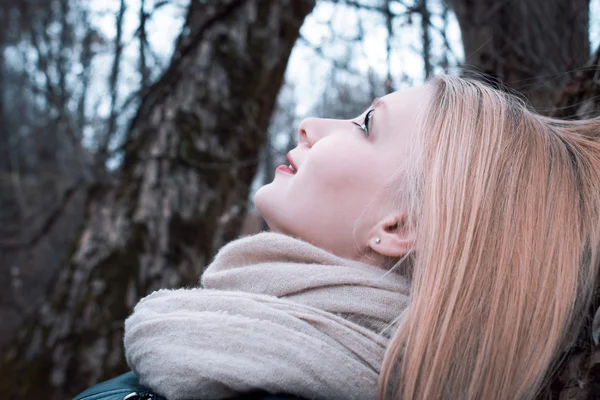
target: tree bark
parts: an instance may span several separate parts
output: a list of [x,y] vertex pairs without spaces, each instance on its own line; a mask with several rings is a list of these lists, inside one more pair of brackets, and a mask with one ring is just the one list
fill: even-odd
[[[589,61],[589,0],[446,0],[456,13],[461,28],[465,59],[464,75],[480,78],[496,86],[525,96],[538,112],[559,118],[572,119],[594,118],[600,116],[600,48]],[[600,303],[600,280],[597,284],[596,295],[587,320],[579,333],[577,343],[561,355],[561,362],[551,381],[540,394],[539,399],[556,399],[591,400],[600,398],[600,347],[592,339],[590,332],[600,336],[600,313],[597,308]]]
[[[596,292],[586,320],[580,330],[575,344],[561,355],[562,361],[552,381],[539,398],[544,399],[550,398],[560,400],[566,399],[573,400],[591,400],[600,399],[600,343],[598,339],[600,335],[600,278],[596,283]],[[550,114],[554,117],[566,119],[578,119],[597,118],[600,114],[600,61],[600,48],[598,48],[585,68],[579,69],[575,75],[574,79],[563,87],[556,105]]]
[[585,64],[590,57],[589,32],[589,0],[446,0],[457,16],[461,30],[465,59],[464,75],[479,77],[501,87],[507,86],[524,95],[538,112],[547,114],[557,102],[561,87],[573,79],[575,69]]
[[97,382],[123,372],[127,369],[122,350],[123,322],[139,298],[156,289],[197,284],[200,274],[220,246],[236,237],[244,217],[249,187],[255,173],[260,149],[265,139],[268,123],[292,47],[305,17],[314,7],[314,0],[225,0],[205,2],[192,0],[171,64],[160,80],[149,88],[129,128],[122,168],[113,183],[96,184],[88,193],[86,223],[44,306],[21,330],[13,348],[0,364],[0,393],[7,398],[64,399]]

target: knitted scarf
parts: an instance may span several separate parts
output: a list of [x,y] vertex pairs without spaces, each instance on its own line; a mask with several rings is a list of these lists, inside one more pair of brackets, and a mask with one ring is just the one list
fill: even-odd
[[380,366],[391,331],[387,327],[407,307],[410,284],[405,277],[373,266],[339,257],[304,241],[278,233],[266,232],[240,238],[223,247],[201,277],[201,287],[172,290],[159,290],[142,299],[125,322],[124,344],[127,361],[142,383],[170,400],[187,399],[222,399],[261,389],[270,393],[295,395],[309,399],[346,400],[364,400],[375,399]]

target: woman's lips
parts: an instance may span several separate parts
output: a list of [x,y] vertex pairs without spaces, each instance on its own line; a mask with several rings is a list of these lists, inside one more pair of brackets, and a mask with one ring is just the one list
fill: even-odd
[[285,165],[281,165],[277,167],[276,170],[277,171],[288,174],[294,175],[294,172],[288,167],[290,166]]
[[286,154],[286,157],[289,163],[289,166],[294,170],[292,171],[297,171],[298,169],[291,156],[291,151]]

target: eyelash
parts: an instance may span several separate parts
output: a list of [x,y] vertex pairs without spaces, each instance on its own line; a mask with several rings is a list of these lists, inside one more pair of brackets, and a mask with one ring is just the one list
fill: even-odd
[[353,122],[355,125],[365,132],[367,137],[370,135],[369,128],[369,123],[371,119],[371,114],[374,110],[373,109],[369,111],[366,114],[362,124],[359,124],[355,122]]

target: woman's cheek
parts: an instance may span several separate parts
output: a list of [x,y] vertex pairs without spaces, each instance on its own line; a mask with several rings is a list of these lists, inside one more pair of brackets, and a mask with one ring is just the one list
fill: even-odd
[[321,165],[313,165],[313,170],[311,176],[311,180],[320,187],[331,190],[338,190],[346,188],[352,184],[353,178],[352,170],[347,167],[348,164],[336,163],[324,163]]

